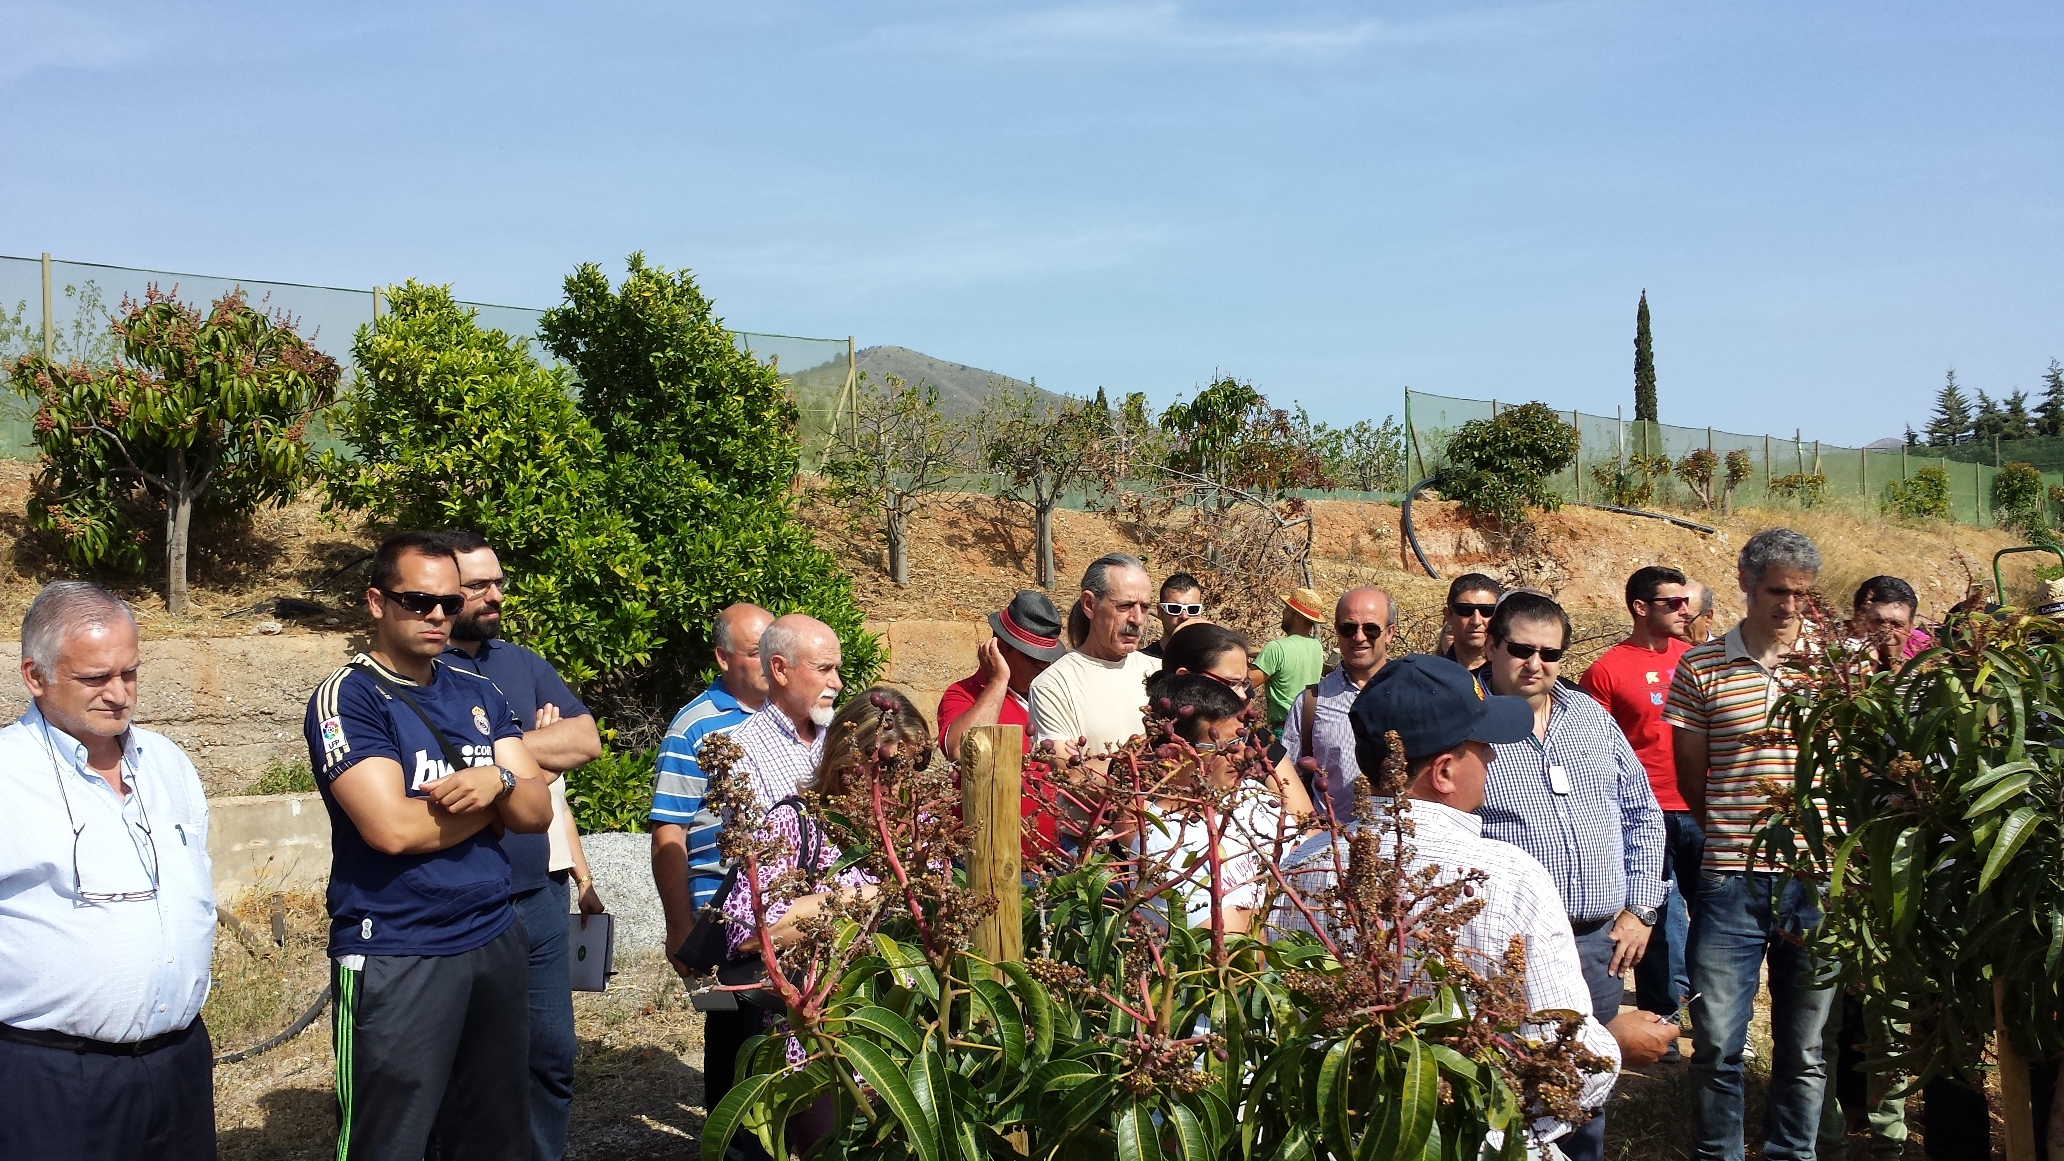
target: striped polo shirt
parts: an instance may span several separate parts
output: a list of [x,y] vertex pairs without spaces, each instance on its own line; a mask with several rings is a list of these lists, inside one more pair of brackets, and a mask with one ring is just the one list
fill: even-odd
[[1744,648],[1739,625],[1723,637],[1688,650],[1679,661],[1663,715],[1664,723],[1707,735],[1709,762],[1706,783],[1707,824],[1702,869],[1716,873],[1744,872],[1754,836],[1762,828],[1757,816],[1769,806],[1768,796],[1756,783],[1766,776],[1788,784],[1794,779],[1798,748],[1789,737],[1770,730],[1770,711],[1784,692],[1783,683]]

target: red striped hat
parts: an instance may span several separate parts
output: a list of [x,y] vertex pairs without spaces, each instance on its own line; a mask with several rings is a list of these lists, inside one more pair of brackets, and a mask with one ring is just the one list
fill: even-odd
[[1006,608],[989,616],[989,621],[998,639],[1033,658],[1049,662],[1056,661],[1067,652],[1060,638],[1062,625],[1056,607],[1045,594],[1030,589],[1018,592]]

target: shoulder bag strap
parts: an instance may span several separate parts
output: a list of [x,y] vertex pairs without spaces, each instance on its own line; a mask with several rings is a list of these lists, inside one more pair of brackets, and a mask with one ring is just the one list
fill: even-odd
[[429,716],[417,701],[402,687],[394,683],[374,666],[354,661],[354,667],[366,672],[381,688],[407,705],[417,715],[437,742],[444,758],[454,772],[468,768],[471,764],[465,761],[443,731]]
[[1301,711],[1301,758],[1311,758],[1314,753],[1314,740],[1316,713],[1316,705],[1318,698],[1318,684],[1314,683],[1306,689]]
[[805,875],[806,884],[814,893],[821,868],[822,854],[822,834],[809,813],[807,803],[799,797],[791,795],[778,801],[772,809],[778,809],[785,806],[793,810],[797,816],[799,833],[797,859]]

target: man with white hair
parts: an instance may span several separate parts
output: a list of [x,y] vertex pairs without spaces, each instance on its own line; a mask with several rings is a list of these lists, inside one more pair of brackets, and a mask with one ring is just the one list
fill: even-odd
[[211,1043],[199,1013],[209,990],[215,908],[207,847],[208,810],[195,768],[175,743],[134,725],[140,649],[134,616],[119,598],[91,582],[65,581],[44,586],[23,620],[21,669],[33,705],[0,735],[0,984],[0,1156],[12,1158],[212,1158],[216,1155]]
[[775,619],[759,637],[760,662],[767,687],[767,702],[730,734],[743,751],[742,765],[749,771],[763,808],[770,808],[808,782],[823,751],[826,729],[834,718],[836,697],[842,687],[839,669],[843,659],[837,634],[823,622],[804,614],[791,614]]

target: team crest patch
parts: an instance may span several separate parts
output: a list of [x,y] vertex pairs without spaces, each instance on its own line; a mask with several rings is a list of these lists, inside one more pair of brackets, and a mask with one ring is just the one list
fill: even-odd
[[334,761],[350,750],[345,740],[340,718],[331,717],[322,720],[319,726],[319,731],[326,762]]
[[489,735],[491,732],[489,720],[483,707],[477,706],[471,708],[473,720],[481,735]]

